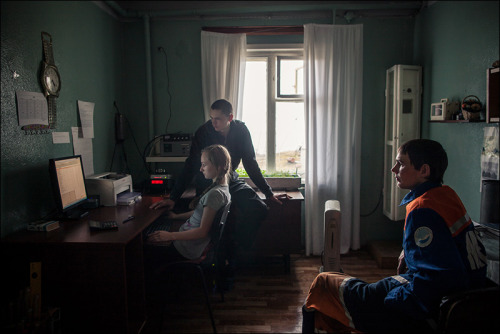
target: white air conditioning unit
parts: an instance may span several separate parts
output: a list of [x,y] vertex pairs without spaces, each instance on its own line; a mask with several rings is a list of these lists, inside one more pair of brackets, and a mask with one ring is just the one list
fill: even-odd
[[421,107],[422,85],[422,67],[414,65],[395,65],[386,71],[386,86],[385,135],[384,164],[383,213],[390,219],[396,221],[405,219],[406,212],[404,206],[399,206],[403,198],[410,191],[401,189],[397,186],[397,182],[391,170],[394,165],[399,146],[409,140],[420,138]]
[[332,271],[341,272],[340,261],[340,243],[341,221],[340,202],[336,200],[329,200],[325,202],[324,221],[324,240],[323,265],[320,269],[320,272],[330,272]]

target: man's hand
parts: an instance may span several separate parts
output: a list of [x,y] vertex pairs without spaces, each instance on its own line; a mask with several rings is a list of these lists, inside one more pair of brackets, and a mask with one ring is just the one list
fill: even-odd
[[281,200],[286,199],[291,199],[292,197],[286,194],[281,194],[277,195],[273,194],[273,196],[268,198],[269,199],[272,201],[277,203],[281,205],[282,204]]
[[168,209],[166,210],[171,210],[174,208],[175,204],[176,203],[172,200],[170,199],[166,199],[161,201],[153,203],[149,208],[152,209],[158,209],[164,207]]
[[397,273],[398,275],[404,273],[406,270],[406,264],[405,259],[404,248],[400,254],[398,261]]

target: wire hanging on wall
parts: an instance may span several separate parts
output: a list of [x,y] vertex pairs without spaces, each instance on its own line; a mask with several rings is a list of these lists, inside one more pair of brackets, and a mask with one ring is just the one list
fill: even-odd
[[168,59],[167,54],[164,48],[160,46],[159,48],[158,46],[158,50],[164,53],[165,57],[165,67],[167,83],[167,92],[169,99],[168,105],[169,107],[169,115],[165,130],[165,133],[168,134],[168,129],[169,125],[172,115],[172,106],[171,108],[172,97],[170,91],[170,84],[168,68]]
[[116,151],[118,146],[121,150],[123,155],[123,159],[125,163],[125,171],[130,174],[130,169],[129,167],[124,145],[125,137],[125,131],[124,127],[126,122],[128,128],[134,142],[136,148],[140,156],[148,176],[150,172],[145,160],[141,153],[136,140],[128,119],[124,115],[120,113],[117,105],[115,100],[114,105],[117,111],[115,115],[115,145],[109,171],[113,170],[112,169]]

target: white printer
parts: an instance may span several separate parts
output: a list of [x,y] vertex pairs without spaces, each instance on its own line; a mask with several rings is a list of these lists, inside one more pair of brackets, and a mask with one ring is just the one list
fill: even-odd
[[104,206],[117,206],[117,198],[120,194],[133,191],[132,180],[131,175],[127,174],[120,174],[112,172],[104,172],[106,173],[95,174],[87,177],[85,181],[88,195],[91,196],[99,195],[100,199],[100,204]]

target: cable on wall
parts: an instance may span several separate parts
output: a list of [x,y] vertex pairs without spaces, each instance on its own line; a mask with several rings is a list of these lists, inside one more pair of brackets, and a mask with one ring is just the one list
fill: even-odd
[[171,106],[172,98],[170,91],[170,84],[168,68],[168,59],[167,54],[164,48],[160,46],[159,48],[158,46],[158,50],[164,53],[165,57],[165,67],[167,82],[167,93],[169,97],[169,104],[168,102],[169,108],[169,115],[165,130],[165,133],[168,134],[168,129],[169,125],[172,115],[172,110]]
[[131,135],[138,153],[141,157],[148,177],[150,172],[144,157],[142,156],[139,148],[129,121],[127,117],[119,112],[118,106],[114,100],[114,106],[116,109],[116,115],[120,115],[119,116],[120,121],[118,123],[115,116],[115,144],[110,166],[109,169],[110,172],[112,169],[114,160],[117,147],[121,148],[123,157],[125,164],[125,171],[131,174],[127,158],[125,151],[124,142],[125,141],[124,120],[127,124],[127,126]]

